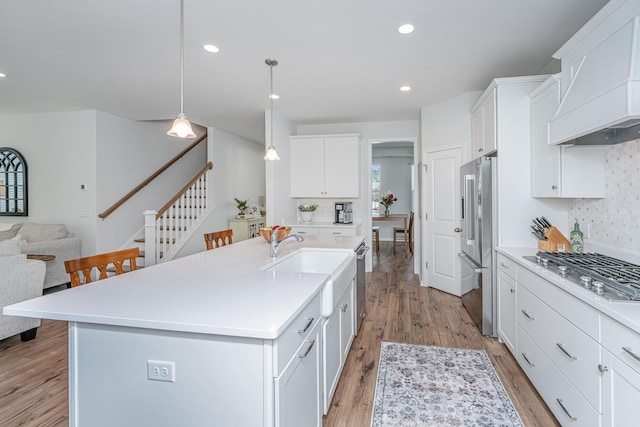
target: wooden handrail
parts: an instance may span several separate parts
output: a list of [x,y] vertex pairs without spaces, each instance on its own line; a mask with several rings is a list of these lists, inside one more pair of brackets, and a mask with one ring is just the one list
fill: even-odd
[[137,186],[127,194],[102,213],[98,214],[98,218],[104,219],[107,217],[122,205],[148,184],[182,157],[208,137],[206,132],[199,138],[177,155]]
[[193,179],[180,190],[178,192],[175,196],[160,209],[156,215],[156,220],[160,218],[183,194],[186,190],[192,186],[197,180],[201,178],[201,176],[205,174],[207,170],[212,170],[213,166],[212,162],[209,162]]

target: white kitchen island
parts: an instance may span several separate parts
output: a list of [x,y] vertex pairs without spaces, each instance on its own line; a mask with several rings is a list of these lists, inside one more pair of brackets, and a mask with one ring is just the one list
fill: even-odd
[[[321,425],[321,342],[323,292],[331,275],[316,273],[290,273],[263,270],[273,262],[269,255],[269,245],[260,237],[48,295],[3,308],[4,314],[69,321],[69,362],[70,426],[254,426]],[[360,236],[308,236],[303,243],[288,241],[279,250],[279,261],[302,248],[317,248],[329,251],[353,251],[364,239]]]

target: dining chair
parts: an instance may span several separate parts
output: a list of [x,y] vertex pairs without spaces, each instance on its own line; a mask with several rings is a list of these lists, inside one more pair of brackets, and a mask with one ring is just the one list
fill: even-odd
[[376,252],[379,252],[379,231],[380,227],[378,226],[372,226],[372,231],[373,235],[372,235],[375,242],[376,248]]
[[[114,273],[118,275],[137,269],[136,258],[139,257],[139,249],[137,247],[106,253],[64,261],[66,271],[70,276],[71,287],[74,287],[92,282],[92,272],[95,267],[99,273],[97,280],[101,280],[109,277],[109,273]],[[129,261],[129,266],[125,265],[126,261]]]
[[206,250],[210,250],[214,249],[214,243],[216,248],[229,244],[229,245],[233,243],[232,239],[233,233],[232,229],[222,230],[222,231],[207,233],[204,234],[204,239],[206,246]]
[[413,210],[408,216],[408,225],[406,230],[402,227],[393,227],[393,253],[396,254],[396,246],[403,246],[407,243],[409,251],[413,255],[413,236],[412,236],[414,216]]

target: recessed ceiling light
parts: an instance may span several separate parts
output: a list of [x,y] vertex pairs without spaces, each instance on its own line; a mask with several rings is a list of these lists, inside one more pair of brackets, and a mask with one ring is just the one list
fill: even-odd
[[413,32],[415,28],[413,24],[407,23],[403,24],[398,28],[398,30],[399,32],[404,35],[409,34]]
[[218,48],[217,46],[210,44],[205,44],[204,46],[203,44],[203,49],[211,53],[216,53],[220,52],[219,46]]
[[0,73],[0,78],[5,78],[6,76],[6,74],[2,73]]
[[406,92],[410,91],[411,89],[411,87],[407,85],[403,86],[401,86],[400,89],[401,91]]
[[279,95],[277,94],[273,94],[269,95],[270,98],[276,100],[274,99],[279,99]]

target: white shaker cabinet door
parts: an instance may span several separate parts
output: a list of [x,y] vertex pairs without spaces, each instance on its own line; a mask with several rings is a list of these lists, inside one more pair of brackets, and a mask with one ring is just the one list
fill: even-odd
[[325,175],[324,146],[324,138],[310,138],[298,139],[292,138],[290,142],[291,156],[291,181],[290,185],[291,197],[324,197],[324,179]]
[[320,343],[321,331],[321,322],[317,322],[315,327],[307,337],[296,353],[287,367],[280,376],[275,379],[275,425],[279,427],[321,427],[322,421],[321,404],[322,400],[321,391],[321,347]]
[[603,427],[634,427],[638,425],[638,413],[637,408],[640,401],[640,373],[632,369],[619,359],[604,349],[602,352],[602,364],[600,368],[603,373],[602,392],[603,400],[602,405],[603,419]]
[[504,271],[498,268],[497,273],[498,303],[498,337],[502,340],[513,355],[516,356],[516,344],[517,322],[516,309],[517,305],[516,296],[516,281]]
[[359,149],[358,138],[354,136],[347,137],[329,137],[325,138],[324,154],[325,166],[325,197],[337,198],[346,197],[351,198],[359,196],[359,160],[358,151]]

